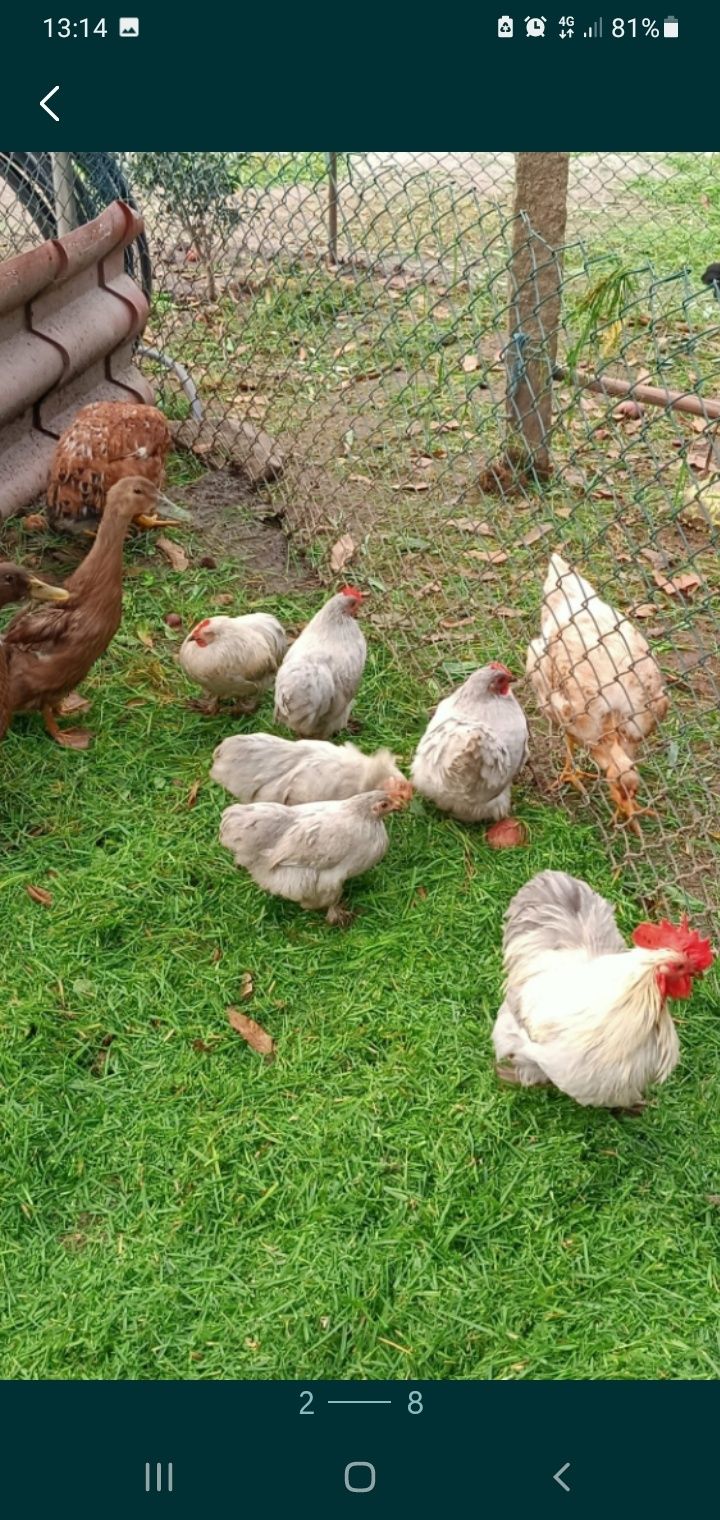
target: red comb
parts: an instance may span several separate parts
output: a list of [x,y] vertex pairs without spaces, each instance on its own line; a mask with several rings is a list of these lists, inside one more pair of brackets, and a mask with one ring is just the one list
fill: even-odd
[[348,585],[347,585],[343,587],[342,586],[340,594],[357,599],[362,601],[364,598],[364,594],[358,589]]
[[490,661],[490,667],[491,669],[504,672],[508,677],[512,679],[512,673],[504,663],[497,661]]
[[631,937],[635,945],[642,948],[679,950],[685,955],[692,968],[693,974],[701,974],[713,964],[714,957],[710,941],[701,937],[697,932],[690,927],[687,916],[683,916],[679,925],[674,925],[664,919],[658,924],[642,923],[635,928]]

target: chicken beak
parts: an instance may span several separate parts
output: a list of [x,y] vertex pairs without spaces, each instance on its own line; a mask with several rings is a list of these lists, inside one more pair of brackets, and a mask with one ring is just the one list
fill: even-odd
[[33,601],[53,603],[63,603],[68,600],[70,594],[65,588],[54,586],[44,582],[37,577],[31,576],[28,581],[28,595]]

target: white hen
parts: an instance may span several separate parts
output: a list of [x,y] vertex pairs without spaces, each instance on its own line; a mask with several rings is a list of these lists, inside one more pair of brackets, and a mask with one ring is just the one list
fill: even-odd
[[363,599],[363,593],[346,586],[340,593],[332,597],[309,622],[288,652],[278,672],[275,685],[275,719],[303,737],[325,739],[346,727],[364,669],[367,651],[365,637],[355,621]]
[[502,1078],[527,1086],[551,1082],[582,1105],[633,1108],[651,1084],[665,1081],[680,1058],[677,1033],[668,1006],[668,999],[689,997],[694,979],[713,962],[711,946],[683,921],[680,925],[640,923],[633,933],[633,948],[627,948],[617,929],[613,907],[582,881],[562,872],[547,870],[534,877],[514,897],[507,912],[503,945],[506,980],[505,998],[493,1030],[494,1045]]
[[269,892],[298,903],[305,909],[326,910],[327,922],[341,924],[348,921],[349,915],[340,905],[345,881],[366,871],[383,859],[389,842],[383,819],[389,813],[404,807],[413,793],[408,781],[388,780],[385,787],[340,801],[317,802],[288,807],[273,802],[231,806],[222,814],[219,841],[233,853],[236,864],[245,867],[258,885]]
[[251,711],[262,691],[270,687],[287,649],[288,641],[283,627],[275,617],[260,612],[236,617],[220,616],[204,619],[193,628],[184,641],[179,652],[179,661],[187,676],[211,697],[210,710],[217,710],[220,698],[231,697]]
[[351,742],[338,747],[326,741],[306,740],[286,740],[265,733],[232,736],[223,741],[215,751],[210,777],[244,803],[275,802],[290,806],[317,801],[345,799],[378,788],[387,778],[403,779],[389,750],[383,748],[372,755],[365,755]]

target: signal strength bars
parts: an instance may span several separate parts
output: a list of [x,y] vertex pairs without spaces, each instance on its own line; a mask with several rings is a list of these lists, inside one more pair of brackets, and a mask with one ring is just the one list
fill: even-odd
[[584,38],[597,39],[602,38],[603,30],[602,17],[600,17],[589,27],[582,34]]

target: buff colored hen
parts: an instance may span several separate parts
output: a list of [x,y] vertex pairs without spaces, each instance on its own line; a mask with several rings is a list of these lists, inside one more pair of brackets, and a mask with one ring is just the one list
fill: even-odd
[[[126,477],[143,477],[161,490],[165,480],[165,464],[171,441],[169,427],[163,414],[155,407],[132,402],[96,402],[83,407],[59,440],[52,463],[47,491],[48,517],[52,526],[69,531],[96,523],[104,509],[108,491],[118,481]],[[159,519],[140,516],[135,520],[143,527],[165,526]]]
[[662,673],[643,636],[628,619],[602,600],[592,586],[558,554],[552,554],[545,583],[540,637],[530,643],[525,666],[543,713],[565,733],[568,752],[566,764],[557,784],[569,781],[581,787],[580,774],[574,766],[573,751],[578,744],[585,748],[606,776],[616,808],[616,820],[626,819],[638,833],[637,815],[651,810],[640,808],[636,801],[640,779],[634,764],[639,749],[668,711]]

